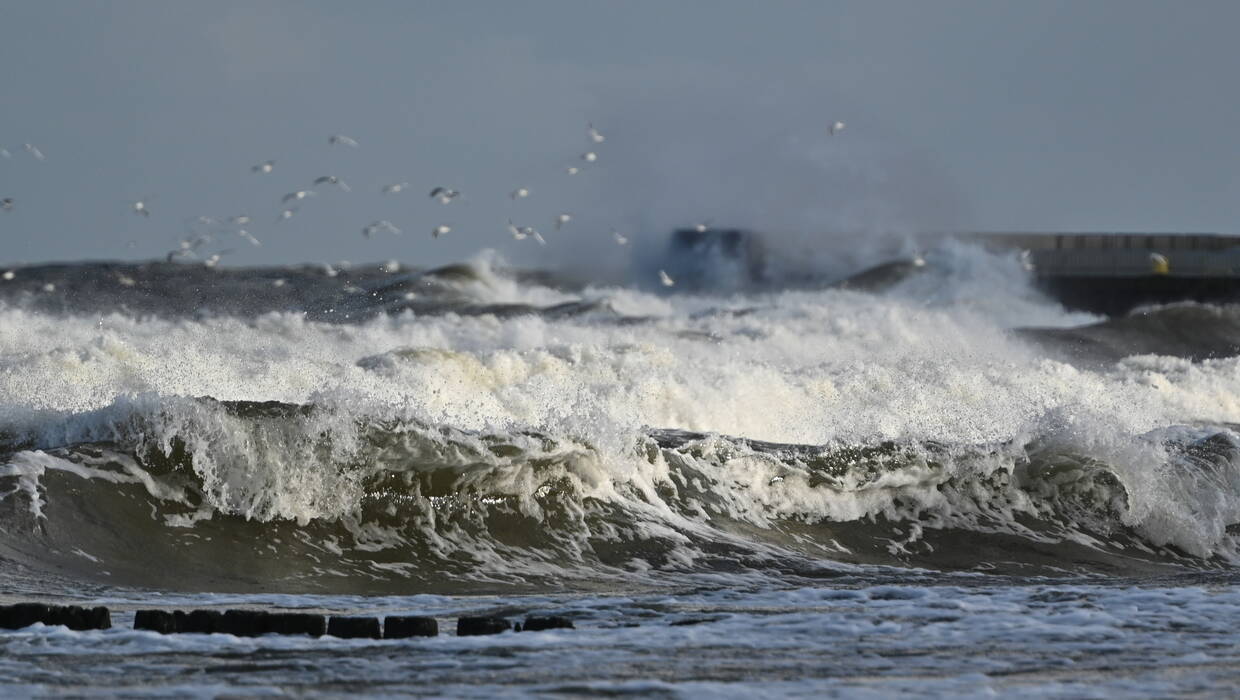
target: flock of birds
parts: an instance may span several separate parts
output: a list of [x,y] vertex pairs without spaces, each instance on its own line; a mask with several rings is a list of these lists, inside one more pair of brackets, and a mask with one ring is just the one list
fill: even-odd
[[[209,216],[196,217],[187,223],[192,233],[180,241],[178,246],[166,254],[168,262],[197,258],[200,250],[222,232],[228,232],[258,247],[262,243],[246,229],[254,221],[250,215],[234,215],[223,221]],[[586,130],[589,148],[578,157],[582,164],[567,165],[563,171],[570,176],[579,175],[584,167],[599,162],[598,145],[606,141],[605,135],[591,123],[587,123]],[[318,195],[317,189],[307,188],[286,193],[280,200],[281,209],[276,222],[286,221],[296,216],[302,203]],[[531,239],[540,245],[546,245],[547,241],[537,229],[528,225],[519,225],[509,218],[506,231],[517,241]],[[380,234],[400,235],[403,231],[389,220],[376,220],[363,227],[360,232],[368,239]],[[445,186],[437,186],[429,191],[429,197],[443,205],[450,205],[462,197],[461,191]],[[322,175],[312,180],[312,187],[334,187],[344,192],[352,192],[352,187],[338,175]],[[328,137],[328,145],[352,148],[360,147],[358,141],[346,135],[337,133]],[[151,218],[150,197],[130,202],[130,207],[135,215]],[[276,170],[277,160],[267,160],[249,167],[252,173],[261,176],[272,174]],[[398,195],[410,189],[410,182],[398,182],[380,186],[380,192],[385,195]],[[555,215],[552,222],[557,232],[573,221],[573,215],[566,211]],[[24,143],[21,150],[34,160],[43,161],[47,157],[34,144]],[[234,251],[225,248],[204,258],[202,262],[208,267],[216,267],[222,256]],[[452,225],[441,222],[430,230],[431,236],[437,239],[452,232]],[[508,196],[514,201],[531,197],[531,188],[519,185]],[[667,287],[675,286],[675,281],[664,269],[657,272],[660,284]],[[17,206],[13,197],[0,198],[0,211],[9,212]],[[615,243],[623,247],[629,243],[629,238],[613,228],[610,232]],[[845,129],[844,121],[835,121],[828,126],[827,132],[833,136]],[[694,225],[697,231],[706,232],[712,223],[710,219]],[[0,158],[11,159],[15,153],[0,146]],[[5,274],[4,279],[12,279],[12,271]]]

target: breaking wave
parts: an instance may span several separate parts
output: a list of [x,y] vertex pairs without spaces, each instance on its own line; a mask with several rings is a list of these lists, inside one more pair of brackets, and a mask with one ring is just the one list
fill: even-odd
[[219,271],[160,264],[52,266],[17,270],[0,302],[0,555],[15,569],[88,581],[198,591],[448,592],[642,587],[687,584],[704,576],[785,581],[877,570],[975,571],[1016,575],[1141,573],[1234,566],[1240,509],[1240,337],[1234,307],[1186,305],[1145,309],[1112,321],[1065,311],[1036,292],[1018,258],[948,244],[913,264],[891,265],[840,283],[728,293],[664,293],[505,270],[491,257],[434,270],[306,267]]
[[144,397],[44,424],[36,434],[9,434],[0,483],[4,483],[0,542],[7,557],[31,568],[47,568],[90,580],[194,590],[282,589],[357,593],[578,588],[667,584],[689,574],[724,573],[766,577],[839,575],[860,564],[1033,574],[1229,566],[1237,552],[1226,526],[1240,520],[1240,439],[1232,429],[1178,426],[1115,442],[1082,436],[1069,428],[992,444],[887,441],[794,445],[672,430],[650,430],[621,450],[535,432],[483,433],[389,417],[358,418],[322,406]]

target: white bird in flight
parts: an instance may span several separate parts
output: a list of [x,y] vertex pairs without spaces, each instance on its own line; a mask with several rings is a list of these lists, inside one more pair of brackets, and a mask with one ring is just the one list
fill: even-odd
[[704,233],[709,230],[710,227],[713,222],[713,219],[707,219],[694,225],[694,230],[699,233]]
[[409,187],[409,182],[401,182],[383,186],[381,189],[384,194],[394,194],[402,192],[405,189]]
[[0,157],[8,159],[12,157],[11,152],[4,148],[0,146]]
[[588,123],[588,135],[592,142],[597,143],[601,143],[605,141],[604,135],[599,132],[592,124]]
[[286,221],[292,218],[297,212],[297,208],[292,207],[282,210],[277,221]]
[[275,160],[269,160],[262,163],[251,166],[251,171],[256,174],[269,174],[274,170]]
[[0,200],[0,210],[7,211],[11,211],[15,208],[15,203],[14,199],[10,197],[5,198]]
[[671,287],[675,285],[675,281],[661,268],[658,273],[661,284],[666,287]]
[[329,144],[334,145],[340,145],[352,147],[358,147],[358,142],[351,137],[341,134],[335,134],[329,137]]
[[562,226],[566,224],[572,220],[572,215],[569,213],[561,213],[556,216],[554,221],[556,230],[560,230]]
[[460,193],[458,191],[445,187],[439,186],[432,189],[429,196],[432,198],[437,199],[443,204],[449,204],[454,198],[458,197]]
[[35,145],[26,142],[23,146],[26,151],[36,159],[41,161],[46,159],[44,155]]
[[846,125],[844,121],[834,121],[829,127],[829,133],[833,136],[845,129]]
[[546,241],[537,230],[528,226],[516,226],[511,219],[508,222],[508,230],[513,236],[515,240],[523,240],[529,237],[533,237],[540,245],[545,245]]
[[451,232],[451,227],[445,224],[441,224],[432,229],[432,236],[436,239],[441,236]]
[[166,257],[167,262],[172,262],[176,259],[184,257],[193,257],[196,251],[202,246],[212,240],[212,237],[208,235],[198,235],[181,240],[177,249],[169,252]]
[[150,212],[144,200],[140,200],[132,203],[132,211],[145,217],[150,217]]
[[337,186],[342,190],[349,193],[351,190],[350,186],[337,176],[331,175],[326,175],[315,179],[313,185],[332,184]]
[[514,200],[528,197],[530,194],[530,189],[523,187],[519,187],[510,193],[510,198]]
[[365,237],[369,238],[374,234],[380,232],[388,232],[397,235],[402,234],[401,230],[389,221],[384,220],[375,221],[363,228],[362,232]]
[[203,215],[190,219],[186,219],[186,227],[192,230],[196,226],[205,226],[203,227],[215,226],[219,224],[218,220],[213,217]]
[[567,174],[571,176],[579,173],[580,169],[575,166],[570,166],[566,168]]
[[245,239],[252,245],[256,247],[261,246],[261,242],[248,232],[244,229],[240,229],[237,231],[237,235]]
[[587,162],[592,163],[596,162],[598,158],[597,152],[592,151],[587,152],[582,154],[581,159]]
[[611,233],[614,239],[618,245],[626,245],[628,242],[628,238],[623,235],[616,230],[612,228]]
[[251,217],[247,215],[239,215],[230,217],[229,222],[235,225],[245,225],[251,222]]
[[299,190],[285,195],[282,199],[283,204],[291,202],[300,201],[310,197],[316,196],[315,192],[311,190]]

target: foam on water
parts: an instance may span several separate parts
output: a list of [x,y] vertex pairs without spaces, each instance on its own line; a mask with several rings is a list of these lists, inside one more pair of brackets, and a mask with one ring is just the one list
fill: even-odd
[[[926,529],[954,529],[1132,550],[1172,546],[1195,557],[1232,556],[1228,526],[1240,519],[1234,425],[1240,418],[1240,360],[1136,356],[1102,366],[1074,366],[1011,332],[1019,325],[1067,326],[1095,319],[1065,312],[1033,292],[1019,260],[953,244],[927,254],[928,270],[881,295],[831,289],[664,296],[622,287],[549,288],[504,275],[488,259],[410,279],[468,305],[521,304],[532,309],[521,313],[400,312],[342,325],[287,312],[198,318],[51,314],[15,304],[0,310],[0,416],[11,452],[4,472],[40,515],[47,497],[36,488],[47,469],[137,486],[154,501],[180,504],[156,517],[166,526],[192,529],[213,514],[259,521],[342,522],[354,552],[397,548],[409,539],[409,522],[375,522],[359,515],[395,473],[422,483],[408,495],[423,549],[467,551],[480,577],[515,568],[548,572],[550,564],[587,567],[603,524],[623,511],[622,527],[602,539],[661,541],[657,566],[693,569],[707,540],[825,559],[857,548],[832,539],[801,547],[786,523],[900,522],[901,534],[885,549],[896,558],[937,546],[922,539]],[[555,556],[540,560],[495,541],[489,520],[452,521],[436,499],[466,495],[481,505],[506,504],[524,519],[554,521]],[[417,559],[370,562],[397,577]],[[540,313],[536,310],[579,301],[583,314]],[[340,549],[344,533],[322,531],[317,546]],[[661,429],[702,434],[671,442],[650,436]],[[633,571],[650,564],[640,555],[615,561]],[[734,529],[741,524],[769,532],[757,540]],[[1138,533],[1135,541],[1107,535],[1116,527]],[[850,462],[842,454],[889,445]],[[1213,438],[1208,459],[1191,451]],[[436,492],[440,478],[451,478],[451,493]],[[788,446],[783,450],[754,447],[754,440]],[[189,485],[167,475],[191,471]],[[1070,500],[1087,512],[1066,512]]]
[[[1141,697],[1234,686],[1239,677],[1235,523],[1240,521],[1240,358],[1214,351],[1233,342],[1233,311],[1211,307],[1159,308],[1112,322],[1066,312],[1034,291],[1020,260],[952,245],[925,252],[926,267],[879,294],[823,288],[661,295],[633,287],[560,285],[515,276],[487,257],[459,267],[345,279],[287,270],[238,272],[230,282],[251,291],[288,276],[281,302],[185,317],[152,300],[83,293],[82,299],[12,295],[0,309],[0,582],[9,596],[111,605],[115,628],[88,633],[39,626],[0,635],[0,683],[9,694],[217,695],[223,693],[404,692],[454,696],[648,694],[691,697],[988,695]],[[130,629],[134,608],[254,607],[361,615],[432,614],[446,631],[460,614],[571,616],[577,630],[389,641],[157,634]],[[1218,332],[1209,348],[1184,347],[1203,320]],[[94,273],[70,268],[52,282],[62,291]],[[1102,349],[1082,361],[1073,352],[1083,339]],[[1176,343],[1147,336],[1175,330]]]

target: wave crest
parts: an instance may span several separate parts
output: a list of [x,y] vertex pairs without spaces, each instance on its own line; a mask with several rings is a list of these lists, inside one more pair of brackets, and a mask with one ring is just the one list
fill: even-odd
[[[621,452],[538,432],[471,432],[390,417],[359,417],[321,406],[141,396],[58,421],[37,432],[10,431],[0,482],[4,550],[29,566],[69,566],[60,552],[77,550],[90,558],[68,557],[87,577],[100,569],[145,585],[170,585],[142,563],[153,551],[197,574],[173,586],[247,587],[261,561],[291,588],[367,591],[455,590],[460,586],[600,585],[620,579],[649,584],[652,569],[662,574],[749,571],[759,575],[824,575],[861,563],[950,569],[1123,570],[1172,566],[1211,567],[1233,560],[1237,549],[1227,527],[1240,519],[1240,441],[1234,431],[1181,426],[1127,441],[1092,444],[1062,432],[984,446],[882,441],[861,444],[791,445],[680,431],[651,431]],[[1037,553],[1047,546],[1075,553],[1048,561]],[[228,560],[202,569],[223,550]],[[962,542],[983,543],[971,553]]]

